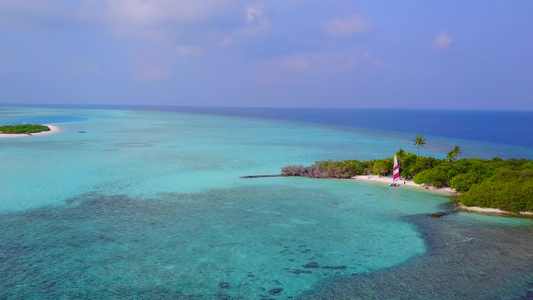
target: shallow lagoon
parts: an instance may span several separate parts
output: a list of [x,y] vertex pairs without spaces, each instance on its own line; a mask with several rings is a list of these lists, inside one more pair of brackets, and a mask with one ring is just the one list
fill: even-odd
[[[342,298],[347,295],[344,287],[334,284],[338,278],[353,278],[355,274],[372,274],[423,259],[434,252],[424,228],[407,218],[447,209],[448,198],[421,191],[394,189],[377,185],[345,181],[296,178],[241,179],[242,175],[279,173],[281,167],[288,164],[310,164],[316,160],[357,158],[361,160],[385,157],[401,148],[412,149],[410,140],[384,134],[379,135],[285,122],[231,117],[162,112],[112,110],[56,109],[11,109],[2,113],[3,119],[38,115],[45,124],[47,116],[72,118],[59,125],[63,131],[58,135],[0,140],[0,163],[3,192],[0,196],[0,221],[5,229],[1,234],[0,273],[8,274],[0,287],[6,297],[15,299],[72,298],[154,298],[169,297],[202,299],[227,298],[258,299],[262,297],[285,299],[315,293]],[[446,218],[480,227],[501,226],[508,219],[497,219],[496,225],[463,213]],[[442,153],[429,147],[424,154],[442,157]],[[517,294],[525,291],[523,283],[514,289]],[[304,268],[309,262],[316,262],[319,268]],[[530,221],[525,219],[525,228],[529,228]]]

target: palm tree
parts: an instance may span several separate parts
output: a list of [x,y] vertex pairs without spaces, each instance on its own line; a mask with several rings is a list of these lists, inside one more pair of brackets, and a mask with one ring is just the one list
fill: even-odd
[[455,155],[454,151],[453,150],[449,152],[448,151],[447,158],[449,162],[450,162],[454,160],[456,156]]
[[402,149],[400,148],[395,154],[397,157],[399,163],[401,166],[403,162],[403,158],[406,156],[406,152]]
[[461,155],[461,151],[460,147],[456,145],[454,149],[449,152],[448,151],[447,158],[449,162],[456,160],[457,157]]
[[416,145],[418,149],[418,155],[419,157],[419,152],[420,146],[424,146],[426,145],[426,141],[420,134],[415,138],[416,139],[412,141],[414,141],[414,145]]
[[460,147],[456,145],[453,151],[454,155],[454,157],[456,157],[460,156],[462,151],[461,151]]

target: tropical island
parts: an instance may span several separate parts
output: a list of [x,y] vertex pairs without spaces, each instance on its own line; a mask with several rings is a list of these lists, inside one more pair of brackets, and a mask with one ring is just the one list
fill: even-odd
[[50,128],[48,126],[37,124],[24,124],[20,125],[18,124],[16,125],[9,125],[1,126],[0,129],[0,133],[9,134],[29,134],[36,133],[44,131],[50,131]]
[[[496,157],[490,160],[473,158],[463,159],[458,159],[462,152],[458,145],[448,153],[446,159],[439,159],[421,156],[413,153],[406,153],[402,148],[395,154],[399,163],[402,180],[412,180],[419,185],[431,186],[437,188],[451,188],[458,192],[454,199],[461,207],[477,207],[497,209],[514,214],[533,214],[533,159],[503,159]],[[389,158],[366,161],[353,160],[333,161],[317,161],[312,166],[292,165],[281,168],[283,176],[300,176],[314,178],[329,178],[348,179],[363,175],[366,176],[370,175],[387,176],[393,173],[393,157]],[[414,141],[418,149],[425,144],[425,140],[419,135]]]
[[54,134],[60,132],[59,128],[53,125],[29,124],[16,124],[12,125],[8,125],[0,126],[0,137],[20,137],[36,135],[36,136],[43,135],[47,135]]

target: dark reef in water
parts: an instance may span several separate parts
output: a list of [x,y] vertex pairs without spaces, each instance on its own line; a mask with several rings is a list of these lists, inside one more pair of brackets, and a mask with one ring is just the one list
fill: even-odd
[[478,224],[468,220],[459,214],[451,214],[436,218],[429,218],[425,215],[418,215],[404,218],[416,226],[427,244],[428,252],[424,255],[412,259],[400,265],[366,274],[353,274],[350,278],[340,277],[321,281],[313,290],[302,295],[299,299],[533,299],[533,226],[513,226]]
[[[0,299],[237,299],[235,293],[241,283],[222,278],[211,281],[214,293],[207,295],[188,294],[179,290],[180,279],[173,276],[175,269],[155,266],[151,261],[163,261],[177,247],[185,247],[184,235],[190,236],[187,228],[183,228],[177,218],[194,220],[200,224],[202,210],[197,208],[211,202],[226,203],[233,195],[233,189],[224,194],[219,191],[191,195],[167,193],[159,195],[157,199],[139,199],[121,195],[84,194],[68,199],[65,206],[49,206],[25,211],[0,213],[0,274],[4,275],[0,283]],[[432,218],[424,214],[406,217],[404,221],[412,223],[426,242],[428,252],[394,267],[363,274],[355,273],[351,276],[349,261],[345,266],[322,262],[317,253],[300,263],[287,265],[285,272],[297,279],[304,279],[318,274],[347,271],[344,276],[321,280],[307,293],[300,295],[300,299],[533,299],[533,226],[486,225],[469,218],[467,214],[454,212],[452,203],[444,203],[440,218]],[[289,288],[277,279],[269,282],[261,292],[261,299],[288,299],[293,296]],[[240,275],[248,282],[262,279],[262,274],[247,271]],[[213,209],[228,213],[234,211],[232,206],[209,206]],[[299,243],[293,246],[304,251],[309,246]],[[151,280],[153,274],[161,279],[162,284]],[[164,242],[151,239],[158,236],[164,236]],[[279,242],[280,248],[289,249],[284,243]],[[257,187],[246,192],[257,194]],[[188,213],[177,214],[180,210]]]
[[434,218],[439,218],[444,216],[448,214],[445,213],[433,213],[435,214],[430,214],[427,216]]
[[296,269],[297,270],[293,270],[292,273],[297,275],[300,274],[311,274],[312,272],[308,270],[304,270]]
[[306,264],[301,267],[308,268],[319,268],[319,266],[317,262],[310,262]]

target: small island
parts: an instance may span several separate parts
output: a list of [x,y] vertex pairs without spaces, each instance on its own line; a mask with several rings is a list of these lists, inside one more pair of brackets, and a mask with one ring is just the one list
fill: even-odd
[[9,125],[1,126],[0,129],[0,133],[9,134],[29,134],[36,133],[44,131],[50,131],[50,128],[48,126],[37,124],[23,124],[21,125]]
[[[395,154],[399,160],[401,178],[400,185],[406,180],[427,188],[441,189],[446,188],[458,191],[453,199],[457,202],[459,209],[478,212],[495,213],[533,217],[533,159],[502,159],[497,157],[490,160],[472,158],[466,159],[456,159],[460,154],[460,149],[457,145],[454,150],[450,151],[447,158],[443,159],[422,156],[412,153],[407,153],[401,149]],[[393,174],[393,158],[388,158],[368,161],[349,160],[339,161],[318,161],[310,166],[294,165],[282,167],[282,176],[300,176],[314,178],[328,178],[349,179],[362,177],[375,176],[385,177]]]
[[47,135],[54,134],[60,132],[59,128],[53,125],[46,124],[40,125],[42,124],[16,124],[12,125],[8,125],[0,126],[0,137],[17,137],[34,136]]

